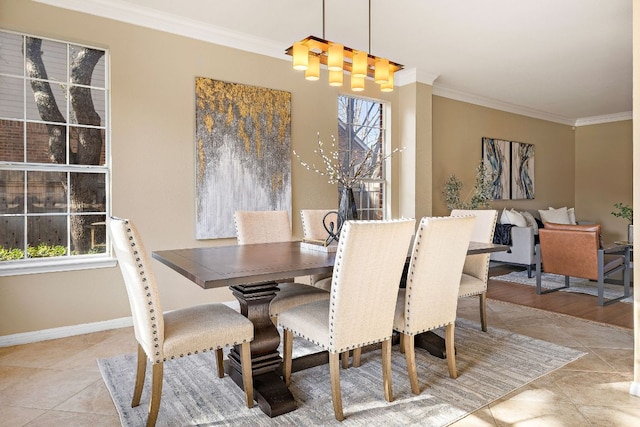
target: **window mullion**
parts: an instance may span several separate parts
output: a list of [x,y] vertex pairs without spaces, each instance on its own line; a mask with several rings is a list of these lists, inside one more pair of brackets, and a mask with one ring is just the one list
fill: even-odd
[[338,105],[339,146],[342,150],[342,164],[347,165],[354,163],[362,164],[369,150],[376,156],[366,164],[377,164],[377,178],[369,176],[359,179],[354,192],[357,199],[357,208],[364,219],[384,218],[386,211],[385,207],[386,177],[386,169],[381,161],[384,157],[386,147],[384,143],[385,131],[383,127],[383,106],[379,101],[345,96],[339,96]]
[[[0,183],[5,192],[0,214],[5,226],[0,229],[0,240],[10,247],[0,249],[0,276],[16,274],[24,268],[24,273],[50,271],[55,263],[57,272],[72,264],[74,269],[88,262],[95,267],[97,259],[109,259],[105,225],[111,204],[110,199],[109,94],[109,57],[105,49],[0,30],[0,57],[5,58],[4,75],[10,76],[6,102],[0,122],[2,136],[0,150]],[[76,151],[82,139],[96,148],[85,153]],[[43,249],[37,253],[26,249],[43,244]],[[89,124],[82,117],[100,117]],[[34,97],[34,90],[42,91],[43,96]],[[80,98],[72,101],[71,94]]]

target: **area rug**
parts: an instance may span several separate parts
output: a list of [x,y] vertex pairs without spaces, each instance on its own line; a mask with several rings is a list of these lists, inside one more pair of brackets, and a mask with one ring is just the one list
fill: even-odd
[[[327,364],[292,374],[291,390],[298,407],[295,411],[271,419],[256,406],[250,410],[243,404],[243,393],[228,376],[220,379],[215,374],[213,353],[200,354],[165,363],[163,391],[157,426],[308,426],[325,425],[446,426],[518,388],[583,356],[583,352],[492,327],[484,334],[477,323],[462,319],[457,322],[456,337],[458,379],[449,378],[446,362],[418,348],[416,356],[421,395],[411,394],[404,357],[394,345],[392,355],[392,377],[394,402],[385,402],[383,392],[380,350],[363,353],[361,367],[341,370],[341,380],[343,403],[346,420],[340,424],[335,420],[331,399],[329,373]],[[129,354],[98,360],[99,368],[119,414],[123,426],[143,426],[146,421],[151,375],[149,370],[140,406],[131,409],[131,400],[135,376],[135,354]],[[297,353],[302,340],[294,339],[294,357]],[[306,344],[305,353],[311,347]]]
[[[597,282],[593,282],[586,279],[576,278],[571,277],[570,280],[570,287],[560,291],[565,292],[569,292],[587,294],[597,297]],[[529,278],[526,271],[518,271],[503,275],[490,277],[491,280],[495,280],[516,283],[536,287],[536,277]],[[542,273],[542,279],[541,286],[545,289],[549,289],[564,286],[564,276],[547,273]],[[624,294],[624,287],[620,285],[610,284],[605,283],[604,288],[604,299],[609,299],[618,298]],[[633,304],[633,295],[619,301]]]

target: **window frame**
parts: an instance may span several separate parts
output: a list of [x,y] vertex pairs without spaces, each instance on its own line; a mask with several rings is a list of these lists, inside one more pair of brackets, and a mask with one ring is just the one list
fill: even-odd
[[[391,187],[391,158],[388,153],[391,153],[390,105],[387,101],[370,97],[360,96],[350,94],[342,93],[338,95],[338,110],[340,107],[340,98],[352,98],[374,103],[380,105],[381,123],[381,127],[378,127],[382,139],[381,148],[381,178],[365,178],[358,180],[359,185],[353,187],[359,219],[362,218],[361,213],[365,210],[369,212],[381,212],[383,220],[391,217],[391,199],[390,195]],[[380,184],[381,188],[382,198],[381,204],[379,208],[369,208],[363,209],[361,205],[362,195],[362,188],[370,184]],[[337,117],[338,129],[341,123],[339,110]],[[338,147],[341,141],[338,138]],[[339,195],[341,190],[339,186],[338,193]]]
[[[65,173],[67,185],[71,174],[97,173],[104,176],[104,211],[76,211],[69,203],[69,189],[65,190],[67,201],[64,212],[29,212],[26,206],[22,212],[16,213],[3,212],[0,217],[24,217],[24,250],[28,245],[28,217],[64,216],[67,224],[66,229],[66,255],[38,258],[26,258],[0,262],[0,277],[29,274],[80,270],[116,266],[116,261],[111,251],[110,238],[107,229],[111,211],[111,183],[112,179],[111,152],[111,87],[110,52],[108,48],[95,46],[82,42],[49,38],[22,32],[12,31],[0,28],[1,33],[20,37],[22,41],[22,75],[14,75],[11,71],[0,73],[0,79],[4,77],[8,81],[20,79],[22,86],[22,117],[0,116],[0,120],[21,123],[23,148],[22,161],[0,161],[0,171],[19,171],[23,173],[24,184],[23,199],[30,195],[27,188],[29,172]],[[104,52],[104,87],[94,85],[92,80],[89,85],[74,83],[73,86],[88,88],[92,90],[91,100],[94,101],[93,90],[104,91],[104,116],[100,125],[92,125],[73,120],[69,99],[64,99],[64,122],[51,122],[40,118],[30,118],[28,112],[29,95],[34,93],[28,83],[33,79],[25,72],[25,43],[27,38],[35,38],[48,42],[63,44],[66,50],[66,74],[64,82],[48,75],[45,82],[72,87],[71,78],[69,71],[69,55],[75,47],[92,49]],[[28,162],[29,133],[29,123],[64,126],[66,130],[65,138],[67,163]],[[72,246],[70,239],[70,218],[75,215],[97,215],[105,217],[105,250],[101,253],[73,255],[70,250]],[[71,138],[71,131],[75,128],[89,128],[98,129],[104,132],[104,164],[95,165],[69,163],[69,157]]]

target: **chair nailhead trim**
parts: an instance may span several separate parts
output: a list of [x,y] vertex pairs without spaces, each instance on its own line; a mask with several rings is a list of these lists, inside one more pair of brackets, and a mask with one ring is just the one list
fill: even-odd
[[[149,292],[149,286],[145,285],[143,290],[147,291],[146,295],[147,299],[147,304],[149,308],[150,319],[152,323],[152,333],[154,337],[154,348],[158,349],[160,348],[158,334],[158,326],[156,322],[155,310],[151,292]],[[138,256],[137,244],[135,240],[135,236],[133,235],[132,228],[128,226],[126,230],[135,259],[136,262],[138,262],[137,266],[139,270],[138,273],[141,278],[142,283],[147,283],[146,272],[144,268],[144,265],[141,261],[141,257]],[[156,359],[155,363],[160,363],[161,351],[155,352]],[[125,220],[125,224],[129,225],[129,222]]]
[[[232,343],[228,343],[220,345],[213,347],[206,348],[199,350],[195,350],[188,352],[185,354],[183,353],[179,355],[173,355],[169,357],[165,357],[162,361],[173,360],[177,358],[180,358],[200,353],[205,353],[208,351],[212,351],[228,347],[242,344],[248,341],[244,339],[241,341],[235,341]],[[158,361],[154,363],[160,363],[159,359]],[[157,352],[156,355],[160,355]]]
[[[410,312],[412,294],[413,286],[412,286],[415,280],[415,273],[413,268],[411,268],[407,282],[405,294],[405,304],[407,305],[405,322],[405,326],[406,330],[410,330],[410,318],[411,310]],[[417,260],[425,225],[423,221],[421,221],[417,232],[417,236],[415,248],[415,254],[412,259],[412,266]]]

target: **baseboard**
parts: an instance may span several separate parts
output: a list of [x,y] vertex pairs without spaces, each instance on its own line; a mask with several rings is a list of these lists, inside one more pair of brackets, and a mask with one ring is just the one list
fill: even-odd
[[640,397],[640,383],[638,382],[632,382],[631,384],[629,393],[632,395]]
[[[9,335],[4,336],[0,336],[0,348],[17,345],[26,344],[54,339],[62,338],[120,328],[129,327],[133,325],[131,316],[117,319],[62,327]],[[239,302],[235,301],[222,302],[240,312]]]
[[0,337],[0,347],[5,347],[30,343],[79,335],[132,326],[132,317],[122,318],[84,324],[61,327],[3,336]]

